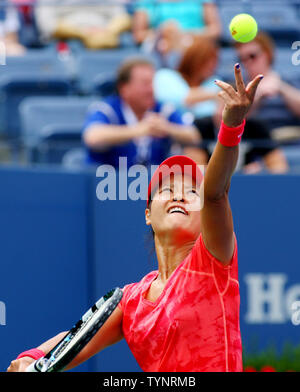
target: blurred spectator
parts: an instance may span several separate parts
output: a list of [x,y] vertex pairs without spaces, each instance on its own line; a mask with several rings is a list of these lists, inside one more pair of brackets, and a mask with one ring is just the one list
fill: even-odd
[[215,113],[216,107],[216,99],[219,89],[213,81],[217,78],[214,73],[218,63],[218,49],[213,40],[194,37],[192,45],[187,48],[184,52],[176,70],[165,68],[158,70],[155,75],[154,84],[155,97],[162,102],[171,102],[178,108],[190,111],[196,118],[211,116]]
[[[268,131],[263,122],[255,119],[247,119],[242,141],[240,148],[241,166],[242,171],[246,174],[252,174],[257,173],[263,170],[267,170],[271,173],[285,173],[289,169],[288,164],[284,155],[275,142],[271,139]],[[200,148],[194,147],[185,147],[185,153],[200,164],[207,164],[212,151],[209,147],[209,144],[216,141],[221,122],[224,104],[218,99],[217,109],[213,117],[208,117],[196,120],[195,124],[200,132],[204,142]]]
[[35,19],[34,8],[36,0],[11,0],[13,4],[15,4],[18,13],[20,24],[19,38],[21,43],[26,47],[34,48],[38,48],[43,46],[39,39],[38,29],[37,28]]
[[196,35],[200,35],[204,38],[219,39],[221,32],[221,25],[217,8],[213,0],[169,0],[159,1],[139,0],[136,6],[133,21],[133,33],[136,43],[143,44],[146,51],[157,51],[161,56],[166,65],[171,66],[175,61],[172,55],[179,53],[187,46],[191,45],[191,39]]
[[114,48],[119,46],[119,35],[131,28],[131,18],[127,12],[126,7],[121,4],[109,4],[109,1],[104,1],[99,4],[95,4],[85,5],[82,0],[66,0],[62,4],[50,6],[51,1],[56,4],[56,0],[37,0],[36,11],[36,22],[43,39],[46,41],[52,38],[63,39],[80,39],[88,49]]
[[167,104],[161,104],[155,101],[153,89],[153,79],[155,70],[151,62],[144,59],[130,59],[126,60],[120,67],[117,78],[118,95],[110,97],[104,101],[97,103],[88,115],[84,130],[83,139],[88,149],[88,162],[110,164],[117,167],[119,163],[119,157],[127,157],[128,166],[138,163],[143,164],[160,164],[171,152],[172,143],[199,143],[199,134],[191,123],[186,122],[183,115],[174,109],[173,105]]
[[[263,74],[264,78],[258,87],[252,112],[252,117],[266,121],[266,124],[271,132],[275,128],[286,126],[300,125],[300,79],[296,80],[283,80],[279,74],[273,70],[273,67],[275,46],[272,38],[265,33],[260,32],[253,41],[245,44],[236,43],[236,48],[241,62],[246,70],[249,80],[258,74]],[[288,57],[286,61],[292,61]],[[298,138],[300,138],[300,134],[298,131]]]
[[4,5],[0,5],[0,36],[3,41],[5,45],[5,51],[7,56],[16,56],[23,55],[26,50],[24,46],[20,44],[18,35],[20,28],[20,23],[18,17],[18,13],[14,6],[10,5],[8,6]]

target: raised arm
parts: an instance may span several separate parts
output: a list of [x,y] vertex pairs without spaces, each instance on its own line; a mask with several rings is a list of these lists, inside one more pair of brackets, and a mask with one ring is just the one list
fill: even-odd
[[222,26],[216,4],[210,3],[205,3],[203,6],[204,18],[206,26],[202,32],[204,35],[212,39],[217,39],[220,37],[222,30]]
[[134,39],[137,44],[142,44],[146,38],[150,36],[150,35],[154,36],[155,35],[154,31],[150,28],[149,23],[148,16],[146,12],[142,10],[139,10],[134,13],[132,25],[132,31]]
[[[228,195],[231,178],[234,172],[238,158],[239,149],[238,144],[229,147],[224,145],[218,140],[207,167],[204,180],[204,205],[201,211],[202,227],[202,236],[205,245],[212,255],[225,265],[229,263],[232,257],[234,249],[234,241],[233,220]],[[239,126],[243,123],[244,119],[252,104],[258,84],[262,78],[260,74],[245,87],[239,64],[235,64],[235,70],[236,90],[230,85],[221,81],[216,81],[216,84],[223,90],[218,94],[225,104],[222,115],[223,124],[228,127],[234,132],[234,128]]]

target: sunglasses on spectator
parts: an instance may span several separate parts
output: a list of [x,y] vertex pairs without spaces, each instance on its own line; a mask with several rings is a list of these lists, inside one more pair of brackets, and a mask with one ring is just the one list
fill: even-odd
[[244,56],[240,56],[239,59],[240,62],[244,63],[249,61],[249,60],[253,61],[257,59],[260,56],[261,52],[262,51],[257,51],[259,52],[254,52]]

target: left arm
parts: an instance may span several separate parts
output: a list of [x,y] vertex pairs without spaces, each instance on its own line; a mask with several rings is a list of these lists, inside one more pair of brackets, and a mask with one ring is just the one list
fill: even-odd
[[[204,179],[204,205],[201,211],[202,231],[203,242],[212,255],[225,265],[229,263],[232,257],[234,249],[234,236],[232,215],[228,196],[231,178],[235,169],[238,157],[239,149],[238,145],[231,147],[227,147],[221,144],[219,139],[208,164]],[[222,117],[224,124],[230,127],[236,127],[242,123],[253,101],[256,90],[262,76],[258,76],[245,87],[240,68],[235,67],[236,90],[230,85],[221,81],[216,81],[216,83],[222,90],[219,95],[225,103]]]

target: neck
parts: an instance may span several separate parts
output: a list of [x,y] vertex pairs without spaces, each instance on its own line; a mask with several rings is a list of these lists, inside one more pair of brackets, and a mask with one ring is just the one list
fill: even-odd
[[162,236],[160,239],[156,234],[155,239],[155,245],[156,253],[158,261],[159,277],[161,281],[165,283],[174,271],[190,252],[193,246],[195,241],[186,241],[180,245],[177,241],[166,240],[166,236]]
[[131,106],[132,109],[138,120],[141,121],[143,118],[145,114],[145,111],[144,110],[140,110]]
[[137,106],[127,101],[125,101],[127,104],[131,109],[139,121],[141,121],[143,118],[145,114],[145,110],[140,108]]

